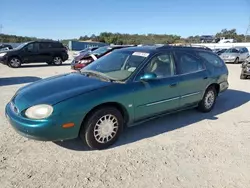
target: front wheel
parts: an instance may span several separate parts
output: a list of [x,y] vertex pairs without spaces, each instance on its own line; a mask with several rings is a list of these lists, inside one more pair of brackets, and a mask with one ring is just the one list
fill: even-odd
[[246,75],[242,74],[240,75],[240,79],[246,79]]
[[198,106],[198,110],[202,112],[210,112],[213,108],[214,107],[217,95],[217,93],[214,87],[212,86],[208,88],[205,93],[203,97],[202,102],[201,100]]
[[113,107],[105,107],[95,111],[87,118],[86,122],[83,123],[83,126],[80,132],[80,136],[81,138],[88,146],[89,147],[93,149],[103,149],[107,148],[116,142],[121,133],[122,133],[123,129],[124,122],[123,117],[120,111]]
[[9,59],[8,65],[13,68],[17,68],[21,66],[21,60],[20,59],[16,57],[13,57]]
[[239,58],[237,57],[234,62],[234,64],[238,64],[239,62]]

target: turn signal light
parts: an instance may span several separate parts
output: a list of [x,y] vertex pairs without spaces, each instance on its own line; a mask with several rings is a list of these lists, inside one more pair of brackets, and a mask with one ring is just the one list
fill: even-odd
[[72,123],[65,123],[67,124],[63,124],[62,127],[65,128],[69,128],[74,126],[76,124]]

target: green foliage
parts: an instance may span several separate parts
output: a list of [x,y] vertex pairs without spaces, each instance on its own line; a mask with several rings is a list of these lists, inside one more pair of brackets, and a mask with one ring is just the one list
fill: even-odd
[[245,35],[241,34],[237,34],[237,33],[236,29],[226,30],[228,29],[222,29],[221,32],[217,33],[216,36],[216,37],[221,38],[219,37],[224,37],[228,39],[234,39],[238,42],[245,42],[245,38],[246,40],[246,42],[250,42],[250,36],[245,37]]
[[[187,38],[184,39],[177,35],[157,34],[128,34],[105,32],[103,32],[98,35],[91,34],[93,35],[90,36],[84,35],[86,36],[80,36],[79,39],[70,39],[60,40],[63,44],[67,45],[69,40],[78,40],[83,41],[90,40],[100,42],[104,42],[110,44],[153,44],[186,43],[199,43],[200,41],[200,36],[196,35],[197,36],[191,36]],[[0,34],[0,42],[9,43],[18,43],[25,42],[33,40],[37,40],[39,38],[31,37],[25,37],[13,35],[2,34],[1,36]],[[245,36],[242,34],[237,34],[237,33],[236,29],[226,30],[228,29],[222,29],[222,30],[215,35],[215,36],[219,38],[220,37],[231,38],[237,40],[237,42],[245,42]],[[250,36],[246,37],[247,41],[248,42],[250,42]]]
[[7,43],[20,43],[36,40],[49,40],[47,39],[41,39],[34,37],[28,37],[24,36],[26,37],[21,36],[11,35],[4,34],[0,34],[0,42]]

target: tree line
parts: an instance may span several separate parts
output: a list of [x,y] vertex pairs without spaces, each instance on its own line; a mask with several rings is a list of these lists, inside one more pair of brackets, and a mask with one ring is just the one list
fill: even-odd
[[[93,41],[100,42],[104,42],[110,44],[162,44],[185,43],[199,43],[200,41],[200,36],[197,35],[184,38],[178,35],[158,34],[149,34],[145,35],[141,34],[127,34],[107,32],[103,32],[98,35],[94,35],[94,34],[90,36],[84,35],[86,36],[81,36],[77,39],[75,39],[61,40],[62,43],[67,44],[69,40],[82,41],[90,40]],[[226,30],[228,29],[224,29],[219,32],[214,36],[218,38],[223,37],[233,39],[234,39],[238,42],[245,42],[246,38],[246,42],[250,42],[250,36],[246,36],[242,34],[238,34],[236,30],[237,29]],[[26,37],[13,35],[1,34],[0,37],[0,43],[20,43],[29,41],[33,40],[37,40],[40,38],[32,37]]]

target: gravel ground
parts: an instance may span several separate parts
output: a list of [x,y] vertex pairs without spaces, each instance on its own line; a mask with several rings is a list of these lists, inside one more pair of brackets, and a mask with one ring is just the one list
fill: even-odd
[[228,65],[230,73],[229,79],[230,89],[219,97],[214,110],[210,113],[204,114],[191,110],[168,116],[126,130],[117,144],[109,149],[101,151],[89,151],[82,145],[79,139],[57,143],[51,142],[40,142],[27,139],[17,134],[8,124],[4,115],[4,107],[17,89],[26,84],[42,78],[71,71],[69,65],[55,67],[42,65],[28,65],[22,68],[13,69],[0,64],[0,183],[0,187],[22,187],[26,188],[47,187],[85,187],[117,187],[139,188],[177,187],[194,188],[198,187],[233,188],[247,188],[250,184],[250,119],[249,115],[250,103],[250,80],[239,80],[240,70],[240,65]]

